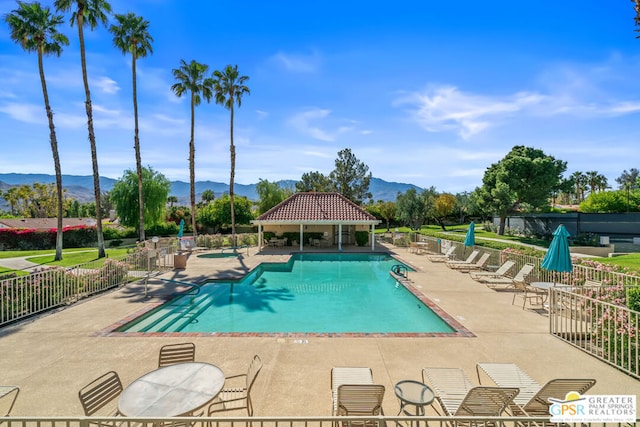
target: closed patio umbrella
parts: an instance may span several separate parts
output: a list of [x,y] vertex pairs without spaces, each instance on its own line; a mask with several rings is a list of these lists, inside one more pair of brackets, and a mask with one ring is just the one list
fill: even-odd
[[181,219],[179,225],[178,238],[182,238],[184,230],[184,226],[185,224],[184,219]]
[[466,252],[466,247],[473,247],[475,244],[475,234],[474,236],[475,225],[473,221],[471,221],[468,228],[464,242],[465,249],[464,252]]
[[541,264],[541,268],[551,271],[558,272],[571,272],[573,268],[569,246],[568,238],[570,234],[566,229],[564,225],[560,224],[554,232],[552,241]]

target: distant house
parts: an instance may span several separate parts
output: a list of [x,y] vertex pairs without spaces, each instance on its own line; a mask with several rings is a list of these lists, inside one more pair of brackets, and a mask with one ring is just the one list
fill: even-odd
[[[0,219],[0,229],[34,229],[40,231],[44,230],[57,229],[57,218],[23,218],[21,219]],[[63,218],[63,228],[65,227],[84,226],[91,227],[96,225],[96,220],[93,218]]]
[[[340,250],[343,244],[355,244],[355,231],[367,231],[370,235],[371,250],[375,249],[375,241],[374,237],[375,225],[382,222],[345,197],[338,193],[303,192],[295,194],[258,217],[252,224],[258,225],[259,243],[260,249],[263,245],[263,232],[273,232],[276,236],[280,236],[284,233],[298,233],[298,240],[301,251],[306,243],[317,246],[337,246]],[[322,234],[322,239],[310,239],[304,235],[309,233]]]

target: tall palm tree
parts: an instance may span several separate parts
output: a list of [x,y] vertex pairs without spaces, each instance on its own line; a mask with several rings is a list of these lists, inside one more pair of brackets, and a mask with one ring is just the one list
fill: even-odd
[[573,181],[575,186],[574,193],[577,203],[584,201],[584,193],[586,189],[586,175],[580,171],[576,171],[570,176]]
[[134,147],[136,159],[136,167],[138,179],[138,194],[139,214],[140,218],[139,225],[139,238],[142,243],[145,239],[144,222],[143,188],[142,183],[142,167],[139,138],[137,95],[136,76],[136,67],[137,59],[141,58],[153,53],[152,46],[153,39],[148,31],[149,26],[149,22],[131,12],[126,15],[120,14],[114,15],[119,25],[111,25],[109,29],[114,36],[113,41],[115,46],[124,54],[131,53],[132,59],[133,106],[134,108]]
[[91,30],[95,29],[99,23],[106,25],[107,19],[107,14],[111,13],[111,6],[106,0],[56,0],[54,4],[58,11],[70,11],[75,4],[75,9],[72,13],[70,22],[72,26],[77,25],[80,48],[81,65],[85,92],[85,106],[87,117],[88,134],[91,152],[93,170],[94,192],[96,208],[96,227],[98,247],[98,258],[106,257],[102,227],[102,219],[101,198],[100,181],[98,165],[96,143],[93,122],[91,96],[88,82],[84,33],[83,29],[85,25],[89,26]]
[[600,181],[599,175],[597,171],[588,171],[585,173],[586,177],[586,182],[589,187],[590,191],[590,193],[595,193],[599,187],[599,179]]
[[236,102],[239,108],[244,94],[250,94],[250,89],[243,84],[250,78],[246,76],[240,76],[238,70],[238,66],[227,65],[223,71],[217,70],[213,72],[213,84],[215,95],[216,103],[221,105],[230,110],[230,157],[231,161],[229,195],[230,196],[232,236],[232,244],[236,246],[235,237],[235,223],[234,192],[235,161],[236,155],[234,141],[234,106]]
[[60,56],[62,49],[62,45],[68,45],[69,41],[65,35],[58,32],[57,28],[63,21],[63,17],[59,15],[52,15],[48,7],[42,7],[39,2],[26,3],[18,1],[18,7],[4,18],[9,26],[12,40],[21,45],[26,52],[37,52],[38,58],[38,66],[50,134],[50,143],[53,156],[56,179],[57,211],[57,227],[55,260],[62,260],[63,233],[62,229],[63,207],[63,199],[62,178],[59,155],[52,110],[50,106],[43,64],[43,56],[51,54]]
[[171,89],[179,98],[188,91],[190,94],[191,121],[189,151],[190,183],[190,196],[192,224],[194,239],[197,233],[196,224],[195,174],[195,146],[194,137],[195,115],[195,106],[200,105],[203,97],[208,103],[213,95],[212,86],[213,80],[205,77],[208,69],[208,65],[199,63],[194,60],[187,64],[184,60],[181,60],[181,64],[179,68],[172,70],[176,83],[171,86]]

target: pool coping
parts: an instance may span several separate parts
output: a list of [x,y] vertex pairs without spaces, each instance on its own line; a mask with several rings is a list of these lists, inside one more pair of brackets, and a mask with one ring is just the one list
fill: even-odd
[[[123,332],[118,329],[158,307],[166,303],[166,301],[150,303],[145,307],[96,332],[91,336],[112,337],[236,337],[242,338],[253,337],[304,338],[312,337],[317,338],[323,337],[378,338],[388,337],[401,338],[418,338],[431,337],[472,338],[476,336],[456,319],[436,304],[412,284],[408,278],[404,279],[393,274],[395,280],[402,285],[426,306],[430,309],[454,330],[453,332],[315,332]],[[415,271],[422,270],[396,254],[385,253],[394,259],[407,265]],[[263,263],[259,263],[250,269],[239,279],[235,278],[232,280],[239,280],[255,271]],[[172,294],[171,299],[189,291],[189,290]],[[290,256],[296,252],[291,252]],[[372,252],[362,252],[370,254]]]

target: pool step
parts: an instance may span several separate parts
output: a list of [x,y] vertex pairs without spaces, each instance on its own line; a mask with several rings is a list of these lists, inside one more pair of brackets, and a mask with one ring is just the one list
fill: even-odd
[[163,332],[169,330],[176,330],[174,325],[178,322],[186,324],[190,323],[195,316],[202,311],[202,307],[208,307],[213,302],[213,297],[205,294],[196,297],[190,296],[185,296],[179,299],[179,303],[166,305],[166,310],[144,319],[136,325],[136,330],[142,332],[146,332],[150,330]]

